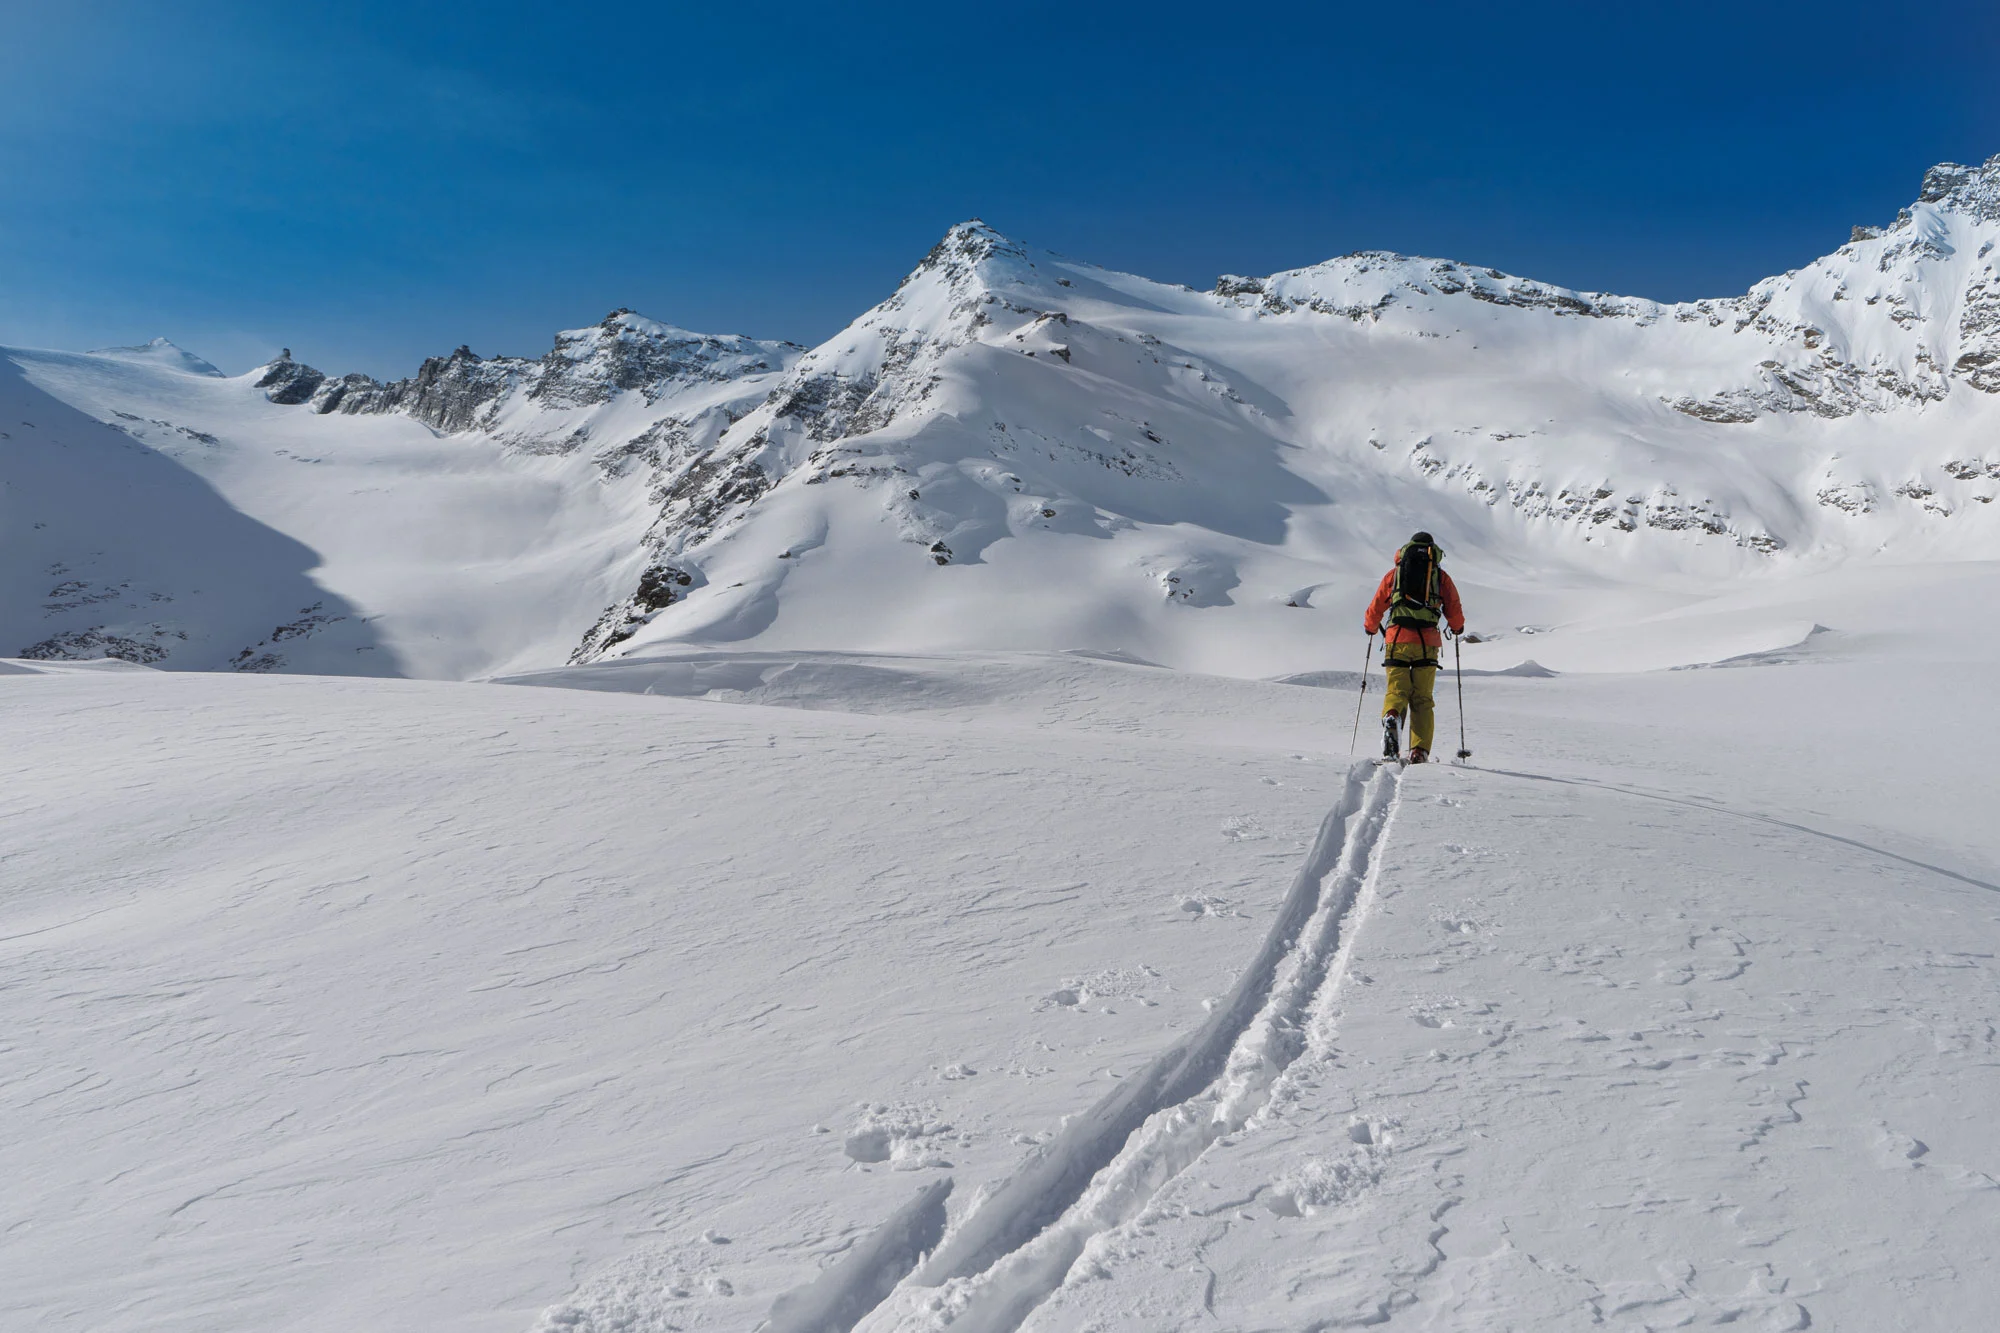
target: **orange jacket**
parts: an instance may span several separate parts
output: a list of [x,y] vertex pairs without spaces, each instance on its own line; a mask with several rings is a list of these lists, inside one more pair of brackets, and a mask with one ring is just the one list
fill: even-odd
[[[1388,611],[1394,587],[1396,571],[1393,567],[1382,579],[1365,615],[1364,628],[1370,636],[1383,630],[1382,622]],[[1460,599],[1450,575],[1439,570],[1445,621],[1455,636],[1464,633],[1464,618]],[[1421,628],[1391,625],[1386,631],[1385,642],[1389,644],[1408,643],[1421,643],[1429,647],[1438,647],[1443,640],[1438,628]]]

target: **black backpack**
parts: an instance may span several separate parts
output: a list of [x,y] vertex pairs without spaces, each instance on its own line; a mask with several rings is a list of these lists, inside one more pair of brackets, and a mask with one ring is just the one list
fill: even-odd
[[1388,622],[1391,626],[1421,629],[1435,629],[1441,621],[1443,608],[1441,564],[1443,551],[1434,544],[1413,542],[1399,550],[1389,606]]

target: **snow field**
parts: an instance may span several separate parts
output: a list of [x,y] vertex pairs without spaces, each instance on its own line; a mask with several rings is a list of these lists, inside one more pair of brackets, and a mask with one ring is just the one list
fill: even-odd
[[1231,983],[1340,780],[1327,762],[1197,745],[1106,740],[1034,727],[986,728],[555,690],[41,667],[2,678],[6,808],[4,1161],[4,1321],[70,1329],[527,1329],[548,1306],[599,1322],[628,1307],[642,1326],[744,1327],[940,1173],[998,1178],[1033,1141],[1151,1058]]
[[1818,838],[1616,792],[1435,768],[1410,775],[1366,929],[1355,938],[1348,980],[1315,1014],[1308,1046],[1251,1132],[1206,1154],[1130,1227],[1103,1239],[1026,1328],[1349,1327],[1384,1321],[1437,1329],[1978,1327],[1990,1296],[1982,1255],[2000,1215],[1989,1119],[2000,1071],[1977,977],[1988,977],[2000,903],[1993,894]]
[[[0,1086],[4,1310],[54,1328],[231,1330],[343,1327],[656,1333],[669,1328],[1144,1329],[1410,1324],[1436,1329],[1976,1327],[1994,1295],[1984,1244],[2000,1222],[2000,1048],[1991,1017],[2000,940],[2000,834],[1984,815],[2000,706],[1987,636],[1867,632],[1874,609],[1858,595],[1832,630],[1715,670],[1467,680],[1474,764],[1347,775],[1353,692],[1184,674],[1100,655],[687,652],[524,677],[557,689],[20,666],[0,676],[8,885],[0,926],[11,1075]],[[1951,707],[1915,699],[1949,745],[1911,746],[1911,702],[1936,676]]]
[[[86,354],[0,349],[0,652],[0,738],[0,1324],[76,1330],[451,1330],[976,1333],[1410,1325],[1436,1330],[1981,1328],[2000,1291],[1987,1250],[2000,1225],[2000,831],[1990,814],[2000,713],[1994,367],[2000,354],[2000,163],[1936,169],[1896,224],[1737,298],[1666,308],[1432,260],[1367,252],[1201,294],[1028,249],[975,222],[955,227],[892,296],[817,349],[688,334],[620,310],[535,361],[454,353],[399,386],[317,379],[289,359],[233,379],[166,342]],[[1440,535],[1470,611],[1471,768],[1352,769],[1357,613],[1392,550],[1419,525]],[[110,652],[183,674],[79,660]]]
[[[1977,811],[1999,710],[1979,626],[1941,654],[1927,636],[1840,631],[1724,670],[1556,679],[1474,678],[1474,744],[1495,770],[1412,769],[1378,883],[1384,907],[1358,913],[1345,939],[1347,982],[1318,990],[1302,1056],[1275,1079],[1268,1107],[1207,1147],[1187,1170],[1131,1179],[1159,1140],[1204,1122],[1191,1106],[1161,1116],[1086,1192],[1090,1204],[1116,1200],[1116,1224],[1088,1227],[1078,1263],[1060,1262],[1086,1205],[1036,1235],[985,1276],[935,1292],[910,1281],[863,1328],[1341,1327],[1409,1313],[1433,1328],[1665,1327],[1697,1322],[1780,1328],[1827,1326],[1964,1325],[1989,1292],[1971,1273],[2000,1206],[2000,1165],[1982,1145],[2000,1057],[1987,1013],[2000,926],[2000,845]],[[1063,662],[1048,691],[869,685],[859,660],[814,654],[785,667],[775,657],[739,667],[735,697],[817,699],[841,674],[861,707],[927,708],[974,724],[1014,709],[1106,732],[1130,727],[1147,697],[1146,729],[1168,734],[1235,727],[1242,742],[1344,747],[1347,707],[1300,707],[1321,691],[1226,683],[1114,663]],[[1928,668],[1951,679],[1950,747],[1911,748],[1905,695]],[[1895,1184],[1895,1207],[1878,1213],[1864,1170],[1931,1157],[1948,1132],[1955,1154]],[[672,660],[613,668],[633,688],[690,671]],[[991,681],[1007,663],[934,663],[933,676]],[[1452,983],[1472,957],[1496,983],[1484,992]],[[953,1203],[968,1230],[999,1195]],[[1498,995],[1533,1000],[1535,1023],[1520,1021]],[[1819,1109],[1796,1099],[1798,1082],[1825,1085]],[[1872,608],[1860,597],[1840,619],[1864,624]],[[1811,1133],[1785,1141],[1778,1127],[1811,1123]],[[1461,1155],[1479,1170],[1444,1178]]]

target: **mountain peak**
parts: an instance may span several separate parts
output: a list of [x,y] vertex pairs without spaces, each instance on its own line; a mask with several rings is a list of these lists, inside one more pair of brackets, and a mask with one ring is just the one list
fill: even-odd
[[183,373],[222,379],[224,373],[204,359],[186,351],[164,337],[156,337],[144,344],[96,349],[90,354],[117,360],[154,366]]
[[610,311],[596,327],[609,332],[628,330],[656,336],[663,334],[677,334],[692,337],[700,336],[678,326],[655,320],[643,315],[629,307],[620,307]]
[[664,338],[679,341],[698,341],[711,339],[730,340],[730,335],[710,335],[693,332],[680,326],[652,319],[628,307],[620,307],[610,312],[594,329],[565,331],[558,338],[575,338],[598,332],[611,335],[630,334],[652,338]]
[[1942,163],[1932,167],[1925,173],[1919,195],[1919,202],[1933,204],[1943,209],[1968,215],[1980,221],[2000,221],[2000,154],[1996,154],[1978,166],[1966,166],[1955,163]]
[[1013,242],[981,219],[974,217],[953,225],[939,244],[956,245],[994,245],[1011,246]]
[[952,226],[918,266],[911,276],[940,271],[951,281],[969,275],[974,268],[998,257],[1025,260],[1028,253],[1026,247],[1002,234],[977,217]]
[[315,368],[296,361],[290,348],[284,348],[278,357],[251,371],[255,387],[266,391],[265,397],[274,404],[290,406],[306,403],[326,380],[325,374]]

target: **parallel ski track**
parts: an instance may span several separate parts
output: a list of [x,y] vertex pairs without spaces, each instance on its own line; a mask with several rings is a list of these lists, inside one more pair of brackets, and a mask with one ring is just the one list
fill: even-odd
[[[1400,791],[1401,772],[1364,761],[1350,767],[1341,798],[1327,815],[1257,955],[1210,1018],[1084,1113],[1071,1119],[947,1237],[910,1283],[927,1288],[953,1284],[954,1333],[1011,1333],[1057,1288],[1090,1239],[1128,1221],[1216,1140],[1240,1129],[1267,1102],[1273,1085],[1304,1048],[1302,1021],[1327,984],[1338,984],[1337,962],[1357,926],[1356,906],[1373,880]],[[844,1276],[853,1288],[886,1292],[900,1275],[855,1273]],[[846,1333],[873,1311],[860,1311],[848,1322],[824,1325],[824,1333]]]

